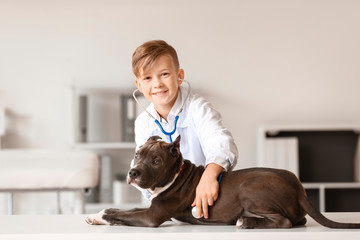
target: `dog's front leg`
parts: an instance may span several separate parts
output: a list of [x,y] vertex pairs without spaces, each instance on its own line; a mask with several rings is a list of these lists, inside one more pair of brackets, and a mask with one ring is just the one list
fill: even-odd
[[[123,211],[119,209],[115,209],[111,208],[112,209],[104,209],[98,213],[87,216],[85,220],[88,224],[95,225],[110,225],[111,223],[106,221],[103,217],[105,216],[103,215],[108,215],[119,214],[125,211]],[[146,210],[144,209],[135,208],[135,209],[128,210],[127,212],[133,212]]]
[[111,225],[126,225],[130,226],[151,227],[157,227],[170,218],[163,216],[157,212],[157,214],[154,214],[154,211],[150,208],[146,209],[138,209],[131,211],[123,211],[115,212],[110,210],[108,211],[106,210],[104,216],[103,214],[103,219]]
[[127,211],[123,211],[116,209],[107,209],[102,211],[97,214],[93,214],[86,218],[86,222],[93,225],[127,225],[132,226],[153,227],[157,227],[168,219],[167,217],[163,216],[154,215],[152,209],[135,209]]

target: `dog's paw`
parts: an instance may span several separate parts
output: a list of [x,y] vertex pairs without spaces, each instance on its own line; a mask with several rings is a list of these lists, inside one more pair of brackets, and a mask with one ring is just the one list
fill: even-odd
[[243,228],[243,222],[244,224],[243,218],[239,218],[236,223],[236,228],[239,229]]
[[88,224],[93,225],[110,225],[110,223],[103,219],[104,213],[105,213],[105,209],[96,214],[89,215],[85,220]]

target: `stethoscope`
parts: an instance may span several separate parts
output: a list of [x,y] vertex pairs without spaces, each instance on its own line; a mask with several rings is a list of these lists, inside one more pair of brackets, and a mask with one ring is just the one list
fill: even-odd
[[188,87],[188,91],[185,99],[180,109],[175,118],[174,127],[174,129],[170,132],[164,130],[164,129],[158,120],[150,113],[147,110],[138,100],[136,96],[136,92],[140,90],[138,89],[134,90],[133,93],[133,97],[137,103],[137,104],[141,106],[146,113],[147,113],[150,118],[154,119],[155,122],[158,126],[162,133],[168,136],[169,137],[169,141],[172,142],[172,135],[176,132],[178,119],[180,114],[183,110],[183,108],[189,96],[191,91],[191,87],[189,82],[185,80],[182,80],[182,81],[187,83]]

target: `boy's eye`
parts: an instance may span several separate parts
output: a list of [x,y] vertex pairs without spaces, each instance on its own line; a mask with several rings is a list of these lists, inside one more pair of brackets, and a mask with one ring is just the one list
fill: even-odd
[[143,80],[150,80],[151,78],[149,75],[148,77],[144,77]]
[[162,73],[162,76],[166,76],[170,74],[168,73]]

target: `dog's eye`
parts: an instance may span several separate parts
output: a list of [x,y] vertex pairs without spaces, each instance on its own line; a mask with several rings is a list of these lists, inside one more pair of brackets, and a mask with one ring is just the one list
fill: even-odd
[[158,157],[154,157],[152,160],[152,164],[155,165],[159,165],[160,163],[160,159]]
[[138,159],[138,154],[139,156],[138,152],[136,152],[134,158],[134,159]]

